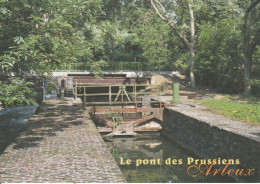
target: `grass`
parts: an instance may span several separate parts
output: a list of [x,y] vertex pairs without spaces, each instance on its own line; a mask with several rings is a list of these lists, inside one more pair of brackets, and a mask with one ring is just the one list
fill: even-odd
[[[200,101],[200,103],[201,103],[208,107],[214,112],[219,112],[222,114],[235,120],[249,122],[260,124],[260,107],[259,98],[257,99],[252,100],[252,98],[248,98],[236,96],[237,97],[231,96],[233,97],[226,97],[225,99],[221,100],[209,99]],[[233,100],[240,100],[238,101],[231,101]]]

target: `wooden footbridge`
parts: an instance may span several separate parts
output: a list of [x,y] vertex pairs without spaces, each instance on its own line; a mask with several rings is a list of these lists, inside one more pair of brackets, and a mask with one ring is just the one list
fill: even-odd
[[128,136],[133,136],[137,135],[137,132],[150,131],[159,131],[162,129],[161,124],[164,105],[160,100],[161,92],[163,89],[163,85],[151,85],[151,78],[135,78],[108,76],[101,79],[90,76],[74,76],[73,84],[73,94],[77,99],[80,98],[84,104],[87,111],[91,114],[92,118],[97,124],[99,132],[106,133],[108,134],[105,136],[119,136],[123,135]]

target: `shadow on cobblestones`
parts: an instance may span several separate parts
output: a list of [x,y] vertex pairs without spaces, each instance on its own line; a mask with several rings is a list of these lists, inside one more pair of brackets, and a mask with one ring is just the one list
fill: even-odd
[[[20,137],[15,140],[14,143],[13,149],[25,149],[33,147],[37,147],[45,138],[57,136],[57,134],[72,126],[77,126],[83,124],[82,115],[71,111],[73,107],[69,107],[66,105],[58,105],[60,106],[52,105],[43,105],[37,109],[36,113],[32,119],[28,123]],[[58,103],[61,104],[63,103]]]
[[4,172],[0,172],[0,174],[7,174]]
[[41,104],[36,113],[30,119],[25,126],[25,130],[18,136],[14,142],[6,148],[4,153],[0,157],[0,183],[4,182],[13,183],[75,183],[81,182],[86,183],[90,182],[94,183],[107,182],[112,183],[125,182],[124,177],[102,139],[93,122],[87,120],[85,109],[81,106],[73,106],[72,99],[68,100],[63,101],[59,100],[48,100]]
[[37,146],[37,142],[40,142],[38,141],[43,140],[43,137],[29,137],[31,138],[26,138],[22,139],[24,138],[19,139],[19,144],[15,144],[13,148],[16,149],[23,149],[31,147]]

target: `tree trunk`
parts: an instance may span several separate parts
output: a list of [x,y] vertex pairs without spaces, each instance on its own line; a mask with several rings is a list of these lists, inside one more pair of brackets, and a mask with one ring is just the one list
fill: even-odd
[[244,50],[244,58],[245,56],[244,61],[244,91],[245,95],[250,95],[252,94],[251,89],[251,70],[252,56],[251,52],[249,52],[246,50]]
[[191,86],[192,88],[196,87],[195,81],[194,68],[195,61],[194,57],[195,55],[194,50],[194,46],[190,46],[190,51],[189,49],[190,55],[190,72]]
[[[181,32],[181,29],[178,29],[174,23],[175,22],[170,21],[169,17],[164,7],[158,0],[151,0],[151,3],[158,16],[171,27],[176,35],[181,39],[183,43],[189,51],[190,55],[190,71],[191,87],[196,87],[195,80],[194,70],[195,60],[195,49],[194,51],[195,43],[195,22],[192,5],[194,4],[194,0],[189,0],[188,4],[189,8],[190,20],[190,42],[187,38],[185,34],[185,31]],[[154,1],[155,1],[160,8],[162,12],[162,14],[159,10],[154,3]]]
[[189,3],[190,22],[191,26],[190,25],[191,30],[190,28],[191,36],[191,40],[189,45],[190,59],[190,70],[191,86],[192,88],[196,87],[194,71],[195,57],[194,47],[195,45],[195,22],[193,12],[192,6],[193,0],[191,0]]
[[[247,9],[244,16],[244,23],[242,29],[242,45],[244,57],[244,91],[245,95],[250,95],[252,94],[251,87],[251,78],[252,60],[253,52],[254,52],[256,45],[256,43],[254,39],[255,36],[250,34],[254,30],[256,29],[254,25],[256,21],[255,12],[255,6],[257,6],[260,2],[260,0],[251,0],[251,4]],[[248,20],[251,13],[251,19],[250,23]]]

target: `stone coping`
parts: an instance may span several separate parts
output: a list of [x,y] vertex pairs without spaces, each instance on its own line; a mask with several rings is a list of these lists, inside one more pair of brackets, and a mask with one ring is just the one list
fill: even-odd
[[247,137],[256,141],[260,143],[260,126],[252,124],[248,124],[243,122],[237,121],[232,120],[222,115],[218,115],[210,112],[205,109],[197,108],[195,107],[197,106],[189,106],[186,104],[180,104],[173,107],[166,107],[169,109],[176,111],[192,118],[198,119],[199,120],[212,126],[213,127],[214,126],[227,131]]

